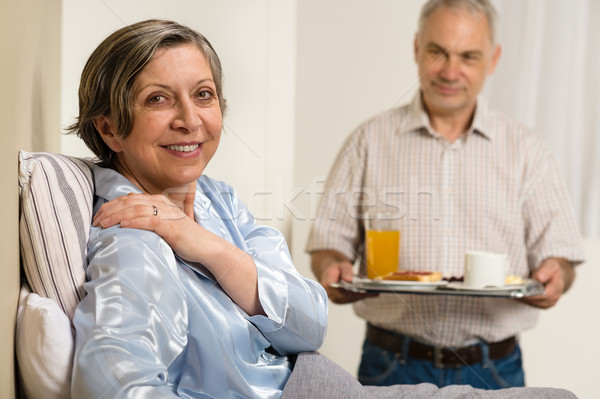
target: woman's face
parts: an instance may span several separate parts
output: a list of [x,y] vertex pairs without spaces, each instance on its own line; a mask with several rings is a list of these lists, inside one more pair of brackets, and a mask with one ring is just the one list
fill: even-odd
[[[117,153],[116,169],[147,193],[155,194],[192,185],[201,175],[216,151],[219,143],[222,126],[222,116],[210,67],[202,52],[194,44],[183,44],[175,47],[159,49],[151,62],[146,65],[134,84],[133,117],[133,127],[126,140],[114,134],[111,118],[105,118],[104,129],[101,120],[99,130],[108,146]],[[105,128],[111,128],[111,132],[107,134]]]

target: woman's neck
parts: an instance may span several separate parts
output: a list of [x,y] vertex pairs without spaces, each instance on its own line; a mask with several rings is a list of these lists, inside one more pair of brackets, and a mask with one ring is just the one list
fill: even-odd
[[194,204],[196,189],[196,182],[188,186],[179,188],[182,190],[168,190],[165,192],[166,196],[188,216],[194,220]]
[[197,180],[181,186],[162,188],[155,186],[149,181],[141,181],[144,179],[139,179],[121,162],[117,159],[111,167],[115,170],[120,173],[146,194],[156,195],[157,194],[161,194],[165,196],[174,204],[178,207],[187,215],[193,219],[194,217],[194,204]]

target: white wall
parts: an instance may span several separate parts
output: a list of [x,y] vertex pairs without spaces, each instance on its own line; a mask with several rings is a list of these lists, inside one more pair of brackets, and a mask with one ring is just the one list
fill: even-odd
[[558,387],[569,389],[581,399],[598,398],[597,375],[596,363],[600,357],[600,348],[595,344],[600,336],[600,296],[597,283],[600,279],[600,239],[589,239],[584,242],[587,262],[577,268],[577,276],[572,288],[559,302],[554,308],[543,312],[535,329],[522,334],[522,345],[524,349],[524,363],[528,385]]

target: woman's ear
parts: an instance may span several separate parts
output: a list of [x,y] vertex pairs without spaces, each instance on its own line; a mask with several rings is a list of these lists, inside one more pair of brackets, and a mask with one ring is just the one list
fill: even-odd
[[117,129],[111,118],[103,115],[95,118],[93,123],[96,129],[105,143],[113,152],[117,153],[122,151],[122,146],[121,144],[122,140],[116,133]]

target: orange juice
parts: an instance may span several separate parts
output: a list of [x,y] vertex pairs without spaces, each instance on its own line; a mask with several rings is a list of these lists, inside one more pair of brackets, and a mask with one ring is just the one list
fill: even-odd
[[366,246],[367,268],[367,277],[371,279],[383,276],[398,269],[400,238],[400,231],[380,230],[366,230]]

